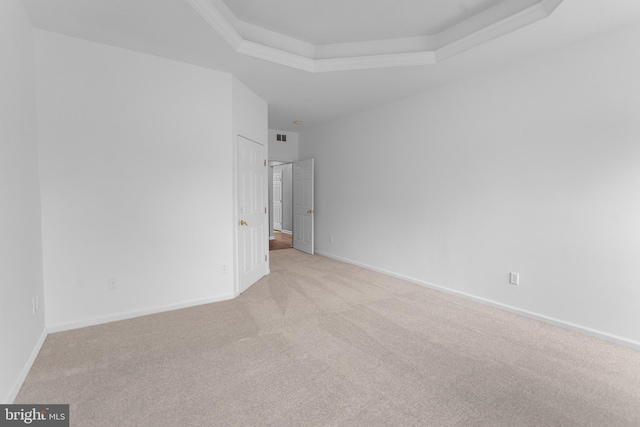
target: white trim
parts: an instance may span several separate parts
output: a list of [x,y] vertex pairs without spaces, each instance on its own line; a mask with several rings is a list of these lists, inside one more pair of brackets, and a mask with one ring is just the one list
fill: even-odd
[[549,324],[597,338],[635,349],[640,351],[640,342],[600,331],[590,328],[544,315],[511,306],[467,293],[455,290],[439,285],[431,283],[369,265],[324,252],[316,250],[316,254],[332,259],[360,267],[412,283],[458,296],[511,312]]
[[38,340],[24,366],[9,393],[3,401],[12,404],[15,400],[18,394],[42,347],[48,335],[48,330],[45,328],[42,332],[40,337]]
[[[238,132],[236,128],[233,128],[231,140],[232,146],[232,198],[233,202],[232,211],[232,219],[231,230],[233,230],[233,292],[238,295],[240,294],[239,289],[239,256],[238,252],[239,248],[237,224],[238,224],[238,206],[239,202],[238,191],[239,156],[238,151]],[[233,102],[233,92],[232,94],[232,104]]]
[[548,17],[559,4],[563,0],[542,0],[541,2],[514,14],[506,18],[485,26],[473,32],[461,37],[456,37],[450,42],[445,43],[436,50],[436,61],[441,61],[447,58],[509,33],[533,23]]
[[254,42],[244,40],[240,48],[234,49],[239,53],[265,60],[309,72],[315,72],[316,60],[308,58],[303,56],[267,46]]
[[285,229],[279,231],[282,232],[280,233],[291,235],[293,234],[293,232],[289,230],[283,230]]
[[[430,36],[351,43],[340,43],[322,46],[316,46],[295,38],[276,33],[261,27],[239,20],[224,3],[216,0],[186,0],[205,20],[236,52],[313,73],[391,67],[432,65],[446,58],[518,29],[549,16],[563,0],[540,0],[526,8],[527,1],[521,0],[515,7],[525,7],[518,11],[512,4],[503,3],[466,20],[461,23]],[[251,30],[248,36],[247,27]]]
[[415,66],[432,65],[437,63],[436,52],[432,51],[424,51],[422,52],[397,53],[352,57],[319,59],[313,60],[313,67],[312,72],[322,72],[341,71],[365,69],[383,68],[405,66]]
[[81,320],[72,322],[64,322],[48,326],[47,331],[49,333],[59,332],[118,321],[135,318],[147,315],[165,312],[218,302],[230,300],[236,298],[239,294],[233,293],[225,294],[209,298],[188,301],[180,303],[157,307],[131,311],[127,312]]
[[227,20],[216,6],[206,0],[187,0],[190,5],[206,20],[209,25],[215,29],[234,50],[238,51],[241,47],[244,40],[240,34],[236,30],[232,23]]

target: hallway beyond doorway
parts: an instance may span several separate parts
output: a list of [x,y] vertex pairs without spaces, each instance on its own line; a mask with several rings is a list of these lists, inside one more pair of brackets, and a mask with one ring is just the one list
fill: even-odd
[[292,234],[284,233],[280,231],[275,230],[274,235],[275,239],[269,241],[269,250],[290,249],[292,246]]

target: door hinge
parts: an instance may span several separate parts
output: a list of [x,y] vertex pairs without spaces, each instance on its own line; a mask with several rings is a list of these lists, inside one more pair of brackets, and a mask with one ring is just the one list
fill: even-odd
[[266,262],[267,260],[267,255],[264,256],[265,260]]
[[264,160],[264,166],[266,166],[266,160]]
[[267,213],[267,209],[265,206],[264,211],[265,215]]

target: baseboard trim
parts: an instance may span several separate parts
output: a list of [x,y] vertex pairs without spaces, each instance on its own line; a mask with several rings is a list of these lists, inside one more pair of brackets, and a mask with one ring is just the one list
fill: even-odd
[[389,276],[450,294],[458,296],[484,304],[543,322],[549,324],[620,345],[640,350],[640,342],[600,331],[551,317],[508,305],[471,294],[455,290],[439,285],[424,281],[359,262],[325,252],[315,250],[316,254],[322,256],[349,264],[354,265]]
[[289,230],[284,230],[284,229],[280,231],[284,234],[292,235],[293,233],[293,232]]
[[235,292],[210,298],[195,300],[164,306],[138,310],[111,315],[87,319],[79,321],[59,323],[52,325],[48,325],[47,332],[52,333],[76,329],[123,320],[180,309],[229,300],[236,298],[238,296]]
[[43,345],[46,339],[48,332],[46,327],[42,332],[31,353],[19,375],[8,395],[3,401],[9,404],[13,404],[19,392]]

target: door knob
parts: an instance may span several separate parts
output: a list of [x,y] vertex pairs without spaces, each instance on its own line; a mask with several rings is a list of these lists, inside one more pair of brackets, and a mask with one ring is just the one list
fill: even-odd
[[309,210],[308,209],[307,214],[311,214],[314,213],[314,210]]
[[248,223],[243,220],[241,220],[240,223],[241,226],[248,226]]

